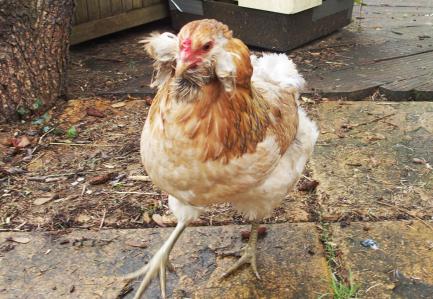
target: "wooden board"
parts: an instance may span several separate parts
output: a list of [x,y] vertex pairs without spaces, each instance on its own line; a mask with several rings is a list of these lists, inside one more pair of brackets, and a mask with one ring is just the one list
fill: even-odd
[[432,80],[431,70],[433,69],[433,51],[429,51],[424,53],[375,62],[368,64],[355,66],[332,72],[326,73],[326,80],[318,80],[311,84],[309,92],[314,93],[318,93],[329,97],[340,96],[347,96],[353,99],[360,99],[371,94],[374,90],[378,89],[394,100],[402,100],[410,98],[417,100],[431,100],[431,93],[426,92],[418,93],[418,87],[425,91]]
[[77,0],[76,3],[75,13],[74,14],[75,24],[78,24],[86,22],[89,20],[88,15],[87,7],[87,3],[86,0]]
[[123,12],[123,9],[122,0],[111,0],[111,5],[112,15],[115,15],[121,12]]
[[100,0],[87,0],[87,6],[89,21],[95,20],[100,18],[99,1]]
[[143,7],[142,4],[143,6],[142,0],[133,0],[133,7],[134,9],[138,8],[142,8]]
[[107,17],[112,15],[111,5],[112,5],[110,0],[99,0],[100,16],[102,18]]
[[123,7],[124,11],[128,11],[132,9],[133,8],[133,4],[132,0],[123,0]]
[[101,19],[98,19],[79,24],[73,27],[71,35],[71,45],[75,44],[115,32],[147,23],[167,17],[167,12],[166,5],[162,3],[138,9],[134,9],[109,17]]

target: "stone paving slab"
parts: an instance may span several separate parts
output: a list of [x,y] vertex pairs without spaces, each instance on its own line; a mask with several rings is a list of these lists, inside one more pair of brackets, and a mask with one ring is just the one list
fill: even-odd
[[318,188],[323,220],[335,221],[348,216],[353,219],[366,220],[409,218],[408,211],[412,216],[430,219],[433,215],[433,139],[433,102],[410,102],[402,103],[380,102],[328,102],[319,106],[318,114],[321,133],[311,165],[314,176],[320,183]]
[[[268,226],[267,236],[259,240],[258,265],[263,280],[257,281],[249,268],[244,268],[235,275],[221,282],[217,278],[235,261],[235,257],[222,257],[221,252],[239,249],[242,245],[240,231],[248,228],[243,226],[200,227],[188,228],[180,239],[170,257],[177,273],[168,273],[168,294],[174,298],[314,298],[329,291],[329,272],[317,231],[313,223],[302,224],[277,224]],[[116,276],[128,273],[142,266],[173,229],[160,229],[89,231],[74,231],[68,234],[32,233],[0,233],[0,298],[115,298],[125,283],[115,279]],[[144,298],[159,298],[159,284],[155,280],[145,294]],[[9,237],[30,238],[25,245],[4,240]],[[143,249],[130,245],[149,245]],[[133,290],[123,298],[132,298]],[[139,280],[133,286],[138,287]]]
[[[332,225],[332,240],[342,252],[341,257],[345,268],[350,270],[355,283],[360,287],[358,294],[359,298],[432,298],[433,292],[433,230],[423,223],[416,221],[392,221],[372,223],[353,222],[350,226],[343,228],[338,224]],[[371,239],[377,242],[379,249],[375,250],[363,247],[360,242],[366,239]]]

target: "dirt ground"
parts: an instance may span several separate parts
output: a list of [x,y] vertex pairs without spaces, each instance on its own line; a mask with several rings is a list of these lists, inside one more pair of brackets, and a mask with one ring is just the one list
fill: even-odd
[[[92,98],[71,100],[56,107],[43,116],[32,121],[16,125],[0,125],[1,154],[0,175],[1,196],[0,201],[0,229],[15,230],[56,230],[70,228],[99,228],[103,227],[124,228],[171,226],[175,224],[175,218],[169,213],[166,194],[151,184],[140,162],[139,147],[140,135],[152,98],[129,98],[120,101],[115,101],[99,98]],[[287,197],[284,203],[267,222],[271,223],[287,221],[309,221],[315,216],[308,211],[309,192],[298,192]],[[195,225],[214,225],[244,222],[228,205],[221,205],[204,215]]]

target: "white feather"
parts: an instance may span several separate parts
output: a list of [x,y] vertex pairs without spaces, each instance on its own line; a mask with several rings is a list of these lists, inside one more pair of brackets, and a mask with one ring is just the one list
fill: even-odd
[[280,88],[288,88],[292,87],[296,88],[298,97],[305,85],[305,79],[299,74],[293,61],[284,54],[270,53],[271,54],[264,53],[262,57],[258,57],[254,55],[251,56],[251,61],[254,69],[252,79],[253,82],[263,82],[270,83]]

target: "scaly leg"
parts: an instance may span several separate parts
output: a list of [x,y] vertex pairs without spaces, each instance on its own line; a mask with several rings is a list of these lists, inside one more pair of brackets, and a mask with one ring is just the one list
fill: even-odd
[[251,225],[250,235],[248,244],[243,248],[243,254],[237,262],[227,271],[220,278],[225,278],[231,274],[237,269],[244,264],[250,264],[253,270],[256,277],[260,280],[260,276],[257,270],[256,259],[256,249],[257,245],[258,231],[259,223],[254,221]]
[[139,277],[139,276],[144,275],[144,277],[133,299],[140,299],[142,295],[150,283],[151,280],[159,273],[160,278],[160,282],[161,294],[162,298],[166,298],[166,267],[170,268],[171,266],[169,262],[169,255],[174,245],[183,231],[187,225],[185,222],[178,222],[176,227],[169,237],[162,246],[147,264],[143,267],[135,272],[131,273],[123,278],[129,280]]

